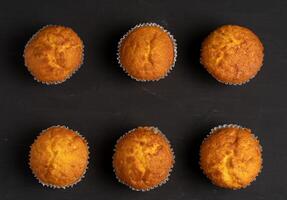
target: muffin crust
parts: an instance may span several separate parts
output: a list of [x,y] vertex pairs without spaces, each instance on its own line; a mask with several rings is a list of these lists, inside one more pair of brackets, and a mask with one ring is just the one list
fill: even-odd
[[33,173],[38,180],[45,185],[60,188],[64,188],[72,185],[78,182],[84,174],[86,170],[88,163],[88,156],[89,152],[87,143],[82,137],[75,132],[63,126],[55,126],[47,129],[42,132],[37,138],[31,147],[30,154],[30,167]]
[[43,83],[54,84],[63,82],[67,79],[79,68],[82,63],[83,59],[83,43],[77,34],[70,28],[65,27],[61,26],[51,25],[43,28],[37,33],[31,39],[26,46],[24,53],[25,64],[35,79]]
[[226,25],[219,28],[214,31],[206,38],[202,44],[201,55],[201,63],[214,78],[221,82],[228,84],[232,84],[236,85],[246,83],[255,76],[260,69],[263,63],[263,59],[264,55],[263,51],[264,49],[262,44],[258,37],[250,30],[246,28],[234,25]]
[[125,71],[133,78],[144,81],[157,80],[165,77],[173,65],[174,63],[175,56],[173,40],[169,34],[160,27],[151,25],[147,25],[138,27],[132,30],[121,42],[119,49],[119,60]]
[[212,134],[205,139],[200,149],[200,166],[204,173],[215,185],[226,188],[233,189],[238,189],[246,187],[253,181],[260,172],[262,167],[261,147],[258,140],[254,136],[249,129],[231,126],[227,127],[213,131]]
[[114,170],[119,181],[127,185],[133,189],[138,190],[144,191],[152,189],[160,185],[166,181],[172,168],[174,162],[174,158],[172,150],[166,138],[159,131],[159,130],[152,127],[140,127],[133,130],[119,139],[116,146],[115,151],[113,158],[113,164]]

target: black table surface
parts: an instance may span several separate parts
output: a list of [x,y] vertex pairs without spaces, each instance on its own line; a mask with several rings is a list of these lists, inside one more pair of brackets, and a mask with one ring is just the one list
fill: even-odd
[[[221,0],[176,0],[155,0],[113,1],[109,0],[85,1],[19,1],[10,0],[1,3],[0,10],[1,27],[0,32],[0,104],[1,108],[0,123],[0,199],[65,199],[69,200],[84,199],[136,199],[140,200],[149,199],[192,199],[196,200],[219,199],[233,200],[246,199],[266,199],[283,200],[287,199],[287,178],[286,174],[287,162],[286,126],[287,98],[286,88],[287,84],[287,47],[287,1],[283,0],[261,1],[243,0],[239,1]],[[215,125],[234,123],[251,128],[259,138],[263,148],[264,167],[262,172],[254,183],[245,189],[235,191],[222,189],[211,184],[199,169],[199,147],[202,140]],[[113,173],[111,162],[114,144],[121,135],[131,129],[143,125],[158,126],[171,142],[176,155],[175,167],[167,184],[148,192],[136,192],[117,182]],[[73,188],[63,190],[44,187],[35,180],[28,166],[28,156],[30,145],[42,129],[58,124],[67,126],[78,131],[88,139],[91,151],[89,168],[85,178]],[[237,24],[251,28],[261,39],[265,47],[264,66],[254,80],[243,86],[226,86],[215,81],[203,68],[199,62],[200,43],[214,28],[225,24]],[[25,44],[34,33],[43,26],[50,24],[56,24],[72,27],[85,42],[85,58],[83,67],[69,80],[62,84],[54,86],[48,86],[35,82],[24,66],[22,54]],[[122,35],[136,24],[145,22],[155,22],[165,27],[176,37],[178,45],[178,58],[174,70],[164,79],[158,82],[143,83],[132,80],[124,73],[117,63],[116,56],[117,44]]]

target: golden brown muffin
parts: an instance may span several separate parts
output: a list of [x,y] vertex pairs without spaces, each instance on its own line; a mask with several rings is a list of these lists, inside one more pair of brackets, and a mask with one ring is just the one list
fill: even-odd
[[82,41],[76,33],[70,28],[65,27],[61,26],[51,25],[43,28],[33,36],[27,44],[25,48],[24,54],[25,64],[31,73],[37,81],[48,84],[55,84],[64,82],[67,79],[79,68],[82,63],[83,59],[83,52],[84,46]]
[[205,139],[200,148],[200,166],[204,173],[215,185],[226,188],[233,189],[239,189],[248,186],[256,177],[261,172],[262,164],[261,147],[258,141],[249,129],[243,128],[236,125],[225,125],[213,129],[211,134]]
[[121,65],[128,75],[133,78],[140,81],[145,81],[158,80],[165,77],[174,65],[176,54],[176,48],[175,41],[172,36],[161,27],[155,24],[148,24],[141,26],[137,26],[130,31],[120,42],[119,47],[119,61]]
[[174,157],[173,152],[168,141],[164,135],[156,128],[152,127],[139,127],[133,130],[132,130],[119,139],[116,145],[115,152],[113,158],[113,165],[115,173],[119,181],[128,186],[132,189],[139,191],[146,191],[154,188],[166,182],[171,171],[174,163]]
[[71,186],[79,182],[84,175],[87,169],[89,153],[88,149],[88,145],[85,139],[76,132],[69,129],[63,126],[53,126],[43,131],[37,138],[34,142],[31,147],[30,154],[30,167],[33,173],[40,183],[44,185],[56,188],[63,188]]
[[247,82],[255,76],[260,69],[263,63],[263,58],[264,54],[263,52],[264,48],[261,42],[257,36],[250,30],[246,28],[234,25],[226,25],[217,29],[210,34],[204,41],[202,45],[201,54],[201,62],[203,65],[212,76],[220,82],[227,84],[238,85],[242,84]]

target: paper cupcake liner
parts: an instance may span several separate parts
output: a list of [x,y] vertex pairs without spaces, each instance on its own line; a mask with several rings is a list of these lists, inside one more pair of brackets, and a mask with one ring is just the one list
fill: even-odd
[[[137,81],[143,82],[154,81],[158,81],[166,77],[173,69],[175,65],[177,57],[177,44],[176,40],[172,34],[163,27],[155,23],[142,23],[140,24],[139,24],[130,29],[120,40],[118,44],[117,53],[117,57],[118,63],[123,70],[128,76]],[[121,45],[124,40],[130,33],[136,29],[145,26],[149,26],[158,27],[168,34],[168,35],[172,41],[174,49],[174,57],[173,62],[169,69],[168,70],[164,75],[157,79],[151,80],[147,80],[139,79],[128,73],[128,72],[125,68],[121,63],[120,58],[120,51]]]
[[[30,147],[29,158],[29,167],[31,170],[33,175],[42,186],[51,188],[56,189],[65,189],[71,187],[72,187],[81,181],[85,176],[86,172],[88,168],[89,162],[89,154],[90,154],[89,150],[89,146],[87,141],[84,136],[83,136],[77,131],[75,131],[71,129],[66,126],[60,125],[55,125],[41,131],[41,132],[34,141]],[[65,128],[70,130],[77,134],[77,135],[81,137],[82,140],[86,143],[88,152],[87,165],[85,170],[80,178],[74,182],[74,183],[63,186],[54,185],[52,184],[48,184],[40,180],[34,172],[31,166],[30,159],[31,161],[31,148],[34,143],[43,133],[52,128],[57,128],[55,127]]]
[[[263,54],[263,59],[262,64],[258,70],[254,75],[244,82],[240,83],[233,83],[225,82],[221,80],[220,80],[208,70],[202,62],[202,58],[200,55],[200,63],[211,76],[219,82],[226,85],[239,86],[243,85],[251,81],[260,71],[263,65],[264,59],[264,52]],[[202,51],[202,50],[203,49],[199,50]]]
[[[236,124],[224,124],[213,128],[211,130],[208,134],[203,140],[202,144],[201,145],[205,142],[208,137],[212,135],[215,131],[225,128],[231,128],[246,129],[251,130],[249,129]],[[229,189],[235,190],[242,189],[243,189],[251,185],[251,183],[255,181],[258,176],[261,172],[263,168],[263,162],[262,153],[263,151],[262,146],[261,146],[257,136],[256,136],[251,132],[250,132],[254,139],[258,142],[260,150],[261,156],[261,168],[260,168],[258,173],[256,177],[248,184],[243,187],[239,188],[226,188]],[[199,165],[201,170],[206,177],[208,177],[204,170],[202,169],[201,164],[201,146],[200,148],[200,158]],[[219,187],[221,186],[216,185],[211,179],[211,183],[216,186]]]
[[41,28],[34,34],[32,36],[26,44],[24,48],[24,52],[22,56],[23,56],[24,60],[24,64],[27,69],[29,72],[33,77],[33,79],[39,83],[41,83],[47,85],[56,85],[64,82],[69,79],[80,69],[84,62],[84,49],[85,47],[82,39],[78,36],[80,39],[83,45],[82,55],[82,59],[80,63],[65,79],[60,81],[56,81],[48,82],[42,81],[36,78],[36,77],[32,72],[27,65],[25,61],[25,53],[26,49],[32,40],[36,37],[39,32],[48,27],[53,26],[59,26],[69,28],[71,29],[78,35],[72,28],[60,25],[56,25],[50,24],[51,25],[46,25]]
[[[140,126],[138,127],[133,129],[129,131],[124,134],[118,139],[114,148],[114,152],[116,152],[116,149],[118,144],[120,140],[137,129],[139,128],[152,129],[154,132],[155,133],[160,135],[165,139],[168,144],[172,154],[173,160],[172,166],[171,166],[167,176],[164,180],[157,185],[153,187],[145,189],[138,189],[131,186],[125,182],[123,181],[117,176],[114,165],[113,166],[113,171],[115,175],[117,180],[122,184],[128,186],[131,190],[136,191],[146,192],[154,189],[160,186],[165,184],[168,181],[172,171],[173,171],[174,166],[175,162],[175,155],[172,147],[171,146],[170,142],[167,138],[157,127],[149,126]],[[112,165],[114,162],[114,154],[112,158]]]

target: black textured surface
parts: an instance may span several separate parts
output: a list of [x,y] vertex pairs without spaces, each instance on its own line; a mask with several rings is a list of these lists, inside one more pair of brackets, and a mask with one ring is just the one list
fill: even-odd
[[[287,66],[286,34],[287,4],[286,0],[260,1],[243,0],[239,1],[222,0],[166,1],[149,0],[119,1],[104,0],[92,1],[9,1],[1,2],[0,13],[1,26],[0,37],[0,109],[0,199],[67,199],[71,200],[82,199],[166,199],[195,199],[199,200],[216,199],[268,199],[285,200],[287,196],[286,184],[287,150],[286,139],[287,107],[286,80]],[[264,168],[256,182],[246,189],[235,191],[221,189],[212,185],[199,169],[198,164],[199,145],[211,128],[223,123],[236,123],[251,128],[259,138],[263,148]],[[111,159],[115,142],[122,134],[139,125],[149,125],[158,126],[169,138],[174,148],[176,156],[176,165],[169,182],[160,188],[146,193],[132,191],[117,182],[112,171]],[[73,188],[64,190],[55,190],[43,187],[35,181],[29,169],[27,160],[30,145],[41,130],[56,124],[63,124],[82,133],[88,139],[91,149],[91,161],[85,178]],[[226,86],[215,81],[203,68],[199,63],[199,51],[202,40],[211,31],[222,24],[235,24],[247,26],[257,33],[265,47],[265,59],[263,68],[253,81],[243,86]],[[81,69],[68,82],[55,86],[45,86],[34,81],[24,66],[22,56],[24,45],[37,30],[48,24],[58,24],[72,27],[83,39],[85,46],[85,61]],[[140,83],[128,78],[117,64],[116,57],[117,42],[128,29],[141,22],[156,22],[168,29],[178,41],[178,58],[175,68],[167,78],[158,82]]]

